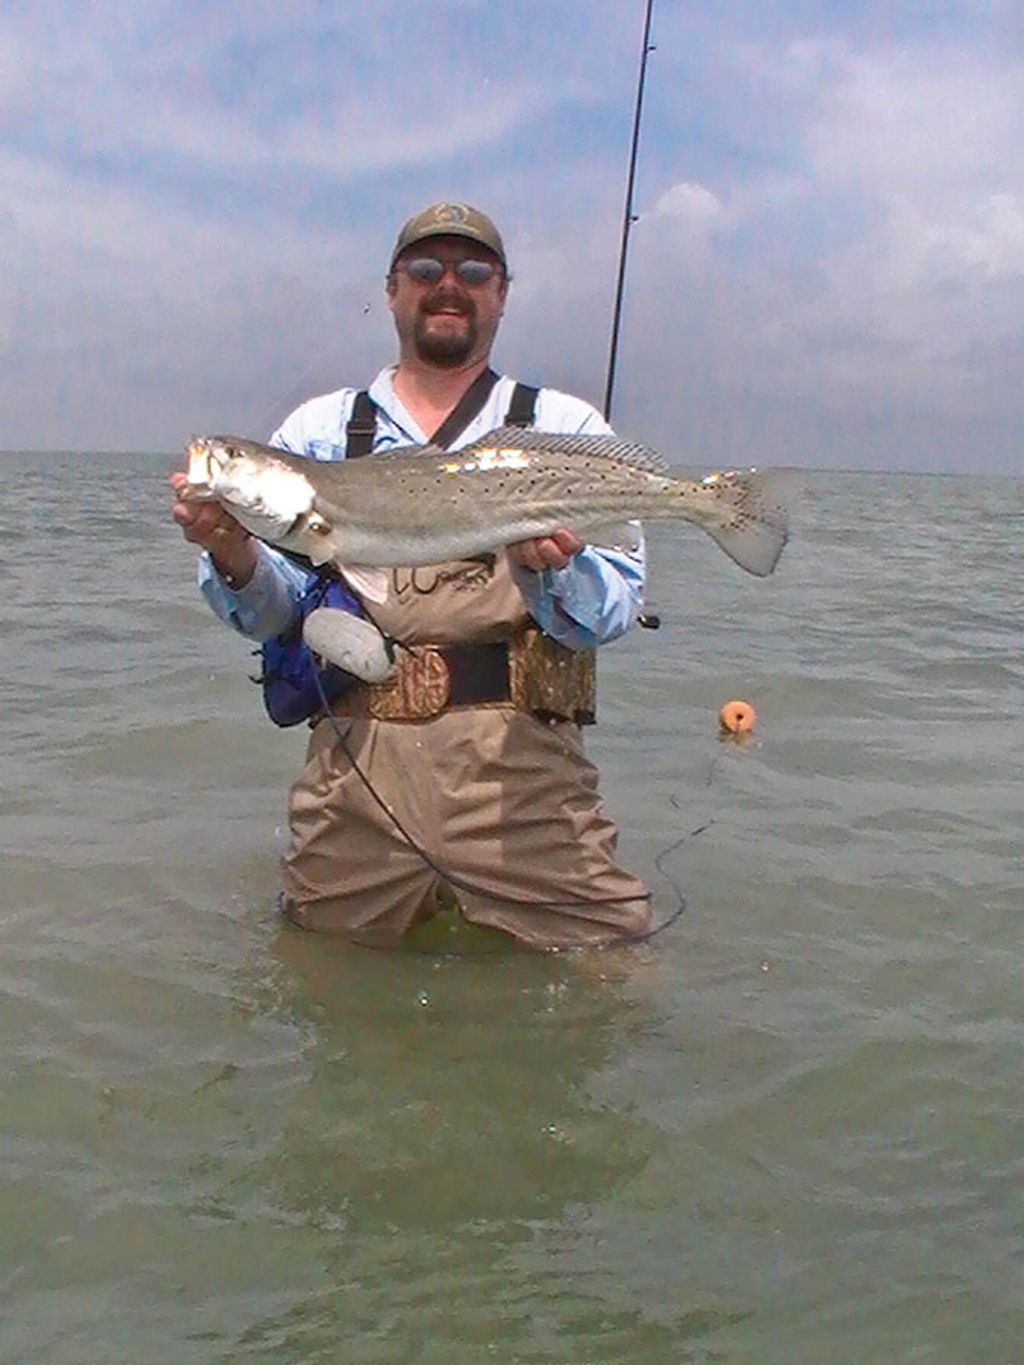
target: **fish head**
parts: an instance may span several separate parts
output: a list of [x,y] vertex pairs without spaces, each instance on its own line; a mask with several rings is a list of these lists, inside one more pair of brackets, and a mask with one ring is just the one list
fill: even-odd
[[187,501],[215,500],[214,487],[220,470],[230,457],[226,447],[215,438],[203,437],[193,437],[186,449],[188,486],[182,489],[180,496]]
[[195,437],[187,448],[189,485],[180,495],[186,500],[217,501],[253,534],[271,543],[281,543],[298,519],[313,511],[314,489],[305,476],[281,460],[277,460],[270,449],[238,438],[226,437]]

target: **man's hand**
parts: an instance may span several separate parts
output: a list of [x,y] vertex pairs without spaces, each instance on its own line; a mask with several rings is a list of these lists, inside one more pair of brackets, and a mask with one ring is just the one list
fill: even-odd
[[[182,529],[186,540],[199,545],[209,552],[219,573],[232,581],[232,586],[241,587],[253,576],[257,562],[257,552],[254,539],[218,502],[193,502],[179,500],[175,502],[172,512],[174,519]],[[188,484],[187,474],[179,471],[171,475],[169,482],[176,493]]]
[[508,548],[509,557],[514,565],[539,572],[547,568],[561,569],[567,566],[573,556],[583,549],[585,543],[573,533],[563,528],[546,537],[541,537],[512,544]]

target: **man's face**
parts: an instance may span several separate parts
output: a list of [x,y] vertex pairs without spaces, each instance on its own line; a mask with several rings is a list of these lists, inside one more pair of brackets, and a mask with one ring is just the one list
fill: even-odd
[[[508,284],[497,257],[486,248],[462,237],[435,236],[419,242],[401,254],[388,281],[387,293],[400,341],[402,356],[411,356],[442,368],[460,368],[488,355],[502,315]],[[466,261],[487,263],[495,269],[490,278],[480,283],[461,277],[454,268]],[[420,278],[415,261],[438,260],[445,270],[437,280]]]

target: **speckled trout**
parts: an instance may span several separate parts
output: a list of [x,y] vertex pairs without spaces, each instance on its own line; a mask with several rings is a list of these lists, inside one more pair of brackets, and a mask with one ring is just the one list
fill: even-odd
[[781,502],[779,471],[711,473],[700,479],[673,478],[660,456],[650,448],[607,435],[558,435],[517,428],[501,428],[454,452],[430,445],[412,446],[351,461],[320,462],[235,437],[196,437],[188,447],[188,486],[179,495],[186,500],[216,500],[260,540],[319,565],[329,563],[340,569],[425,565],[468,558],[566,527],[588,543],[630,549],[639,543],[636,520],[679,519],[700,525],[742,568],[760,577],[772,573],[787,539],[787,518]]

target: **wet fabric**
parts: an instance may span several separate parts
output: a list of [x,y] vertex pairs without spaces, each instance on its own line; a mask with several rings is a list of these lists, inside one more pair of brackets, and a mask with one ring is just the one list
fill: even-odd
[[[380,797],[439,868],[451,874],[453,889],[467,919],[504,930],[532,947],[572,946],[640,935],[650,922],[644,885],[615,862],[616,830],[602,812],[596,770],[585,756],[579,731],[572,722],[546,723],[505,703],[453,708],[419,721],[368,718],[359,686],[343,694],[334,707],[357,762]],[[352,768],[328,720],[314,730],[305,769],[292,789],[289,807],[291,842],[281,869],[289,917],[306,928],[337,930],[363,942],[393,943],[429,906],[440,881],[437,872],[413,849]],[[508,640],[531,621],[505,551],[485,559],[391,571],[386,601],[374,605],[374,619],[384,632],[411,645]],[[468,882],[492,894],[469,893],[455,882]]]
[[[594,766],[586,759],[578,729],[569,722],[546,724],[508,706],[455,709],[425,721],[399,722],[344,716],[338,718],[355,761],[407,832],[454,881],[450,885],[467,920],[502,930],[529,948],[595,945],[642,935],[650,925],[650,906],[643,883],[616,864],[616,829],[603,813]],[[371,796],[325,718],[312,734],[306,767],[291,791],[289,814],[292,842],[281,864],[285,911],[294,922],[305,929],[338,932],[358,942],[390,947],[431,908],[444,883]]]

